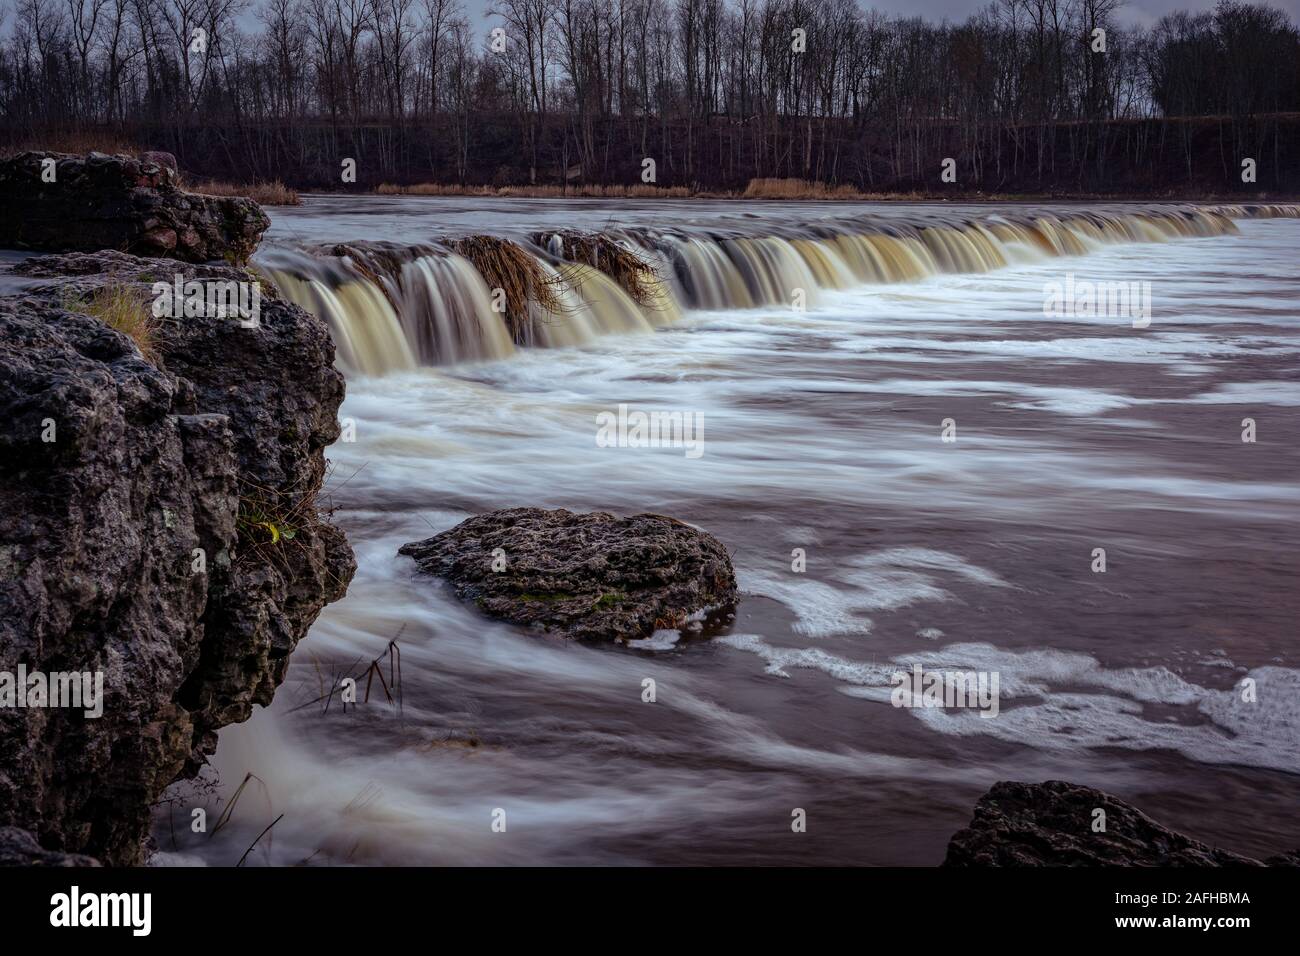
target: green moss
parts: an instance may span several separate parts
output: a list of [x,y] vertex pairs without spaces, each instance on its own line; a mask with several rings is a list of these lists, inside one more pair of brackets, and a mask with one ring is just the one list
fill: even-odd
[[274,514],[261,503],[244,496],[240,501],[240,506],[237,518],[237,531],[260,543],[279,544],[283,541],[290,541],[295,538],[298,530],[292,522],[289,515]]

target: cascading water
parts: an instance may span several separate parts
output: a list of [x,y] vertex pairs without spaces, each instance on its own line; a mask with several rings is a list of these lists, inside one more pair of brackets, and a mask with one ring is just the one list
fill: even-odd
[[[396,247],[382,244],[335,247],[325,256],[277,249],[263,257],[262,265],[285,297],[325,319],[334,332],[341,367],[356,374],[378,375],[417,367],[508,358],[518,346],[559,347],[583,345],[603,335],[648,332],[677,321],[683,309],[744,309],[785,303],[815,306],[822,290],[843,290],[862,284],[911,282],[946,273],[979,273],[1053,257],[1084,255],[1114,243],[1157,242],[1236,233],[1235,218],[1300,217],[1297,206],[1225,206],[1123,213],[1042,214],[1015,220],[1001,215],[944,224],[836,222],[769,235],[671,230],[619,231],[593,238],[545,232],[510,246],[530,263],[550,292],[549,307],[531,299],[519,319],[508,317],[501,290],[492,288],[472,259],[443,245]],[[580,252],[595,241],[626,250],[648,267],[636,294],[623,275],[607,274]]]
[[329,323],[336,346],[338,362],[346,369],[369,376],[415,368],[418,362],[404,332],[398,315],[380,287],[348,269],[343,262],[316,258],[297,251],[273,250],[260,264],[284,296]]
[[443,256],[423,255],[403,265],[400,274],[403,327],[408,340],[414,343],[421,362],[428,365],[450,364],[479,359],[501,359],[513,354],[514,344],[506,327],[493,312],[490,290],[469,261],[460,256],[452,254]]

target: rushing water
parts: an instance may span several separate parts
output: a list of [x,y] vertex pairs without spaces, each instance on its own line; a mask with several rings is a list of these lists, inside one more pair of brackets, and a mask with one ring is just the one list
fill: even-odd
[[[355,421],[356,441],[333,446],[331,495],[360,565],[347,598],[327,609],[297,651],[274,706],[221,731],[214,790],[186,793],[158,813],[159,863],[232,863],[282,813],[248,864],[727,863],[934,864],[992,781],[1061,779],[1110,789],[1161,821],[1238,852],[1264,855],[1300,845],[1300,663],[1295,649],[1300,565],[1300,319],[1300,220],[1248,218],[1179,231],[1153,220],[1122,237],[1079,219],[1077,244],[1050,250],[1023,232],[1028,217],[1067,221],[1076,209],[766,205],[406,200],[318,201],[275,215],[268,265],[286,293],[356,325],[343,418]],[[714,533],[732,552],[744,594],[734,626],[715,636],[663,634],[632,647],[572,644],[486,621],[395,551],[483,510],[520,505],[670,514]],[[412,247],[446,233],[528,234],[557,227],[612,231],[671,264],[671,245],[700,253],[668,289],[680,311],[589,322],[578,347],[519,348],[481,308],[489,290],[444,252],[406,257],[387,296],[333,259],[311,266],[291,246],[382,238]],[[998,672],[1003,696],[999,715],[890,707],[890,675],[913,665]],[[618,407],[702,413],[705,450],[596,447],[596,414]],[[1128,317],[1044,316],[1044,287],[1071,281],[1150,282],[1150,326],[1136,328]],[[400,633],[402,708],[311,704],[336,674],[359,672]],[[818,265],[800,243],[837,244],[854,216],[922,265],[868,282],[848,250]],[[743,239],[777,281],[762,297],[764,265],[733,282],[712,249]],[[256,775],[215,837],[190,833],[189,807],[208,806],[210,827],[247,773]],[[973,244],[982,262],[948,241],[977,218],[996,241]],[[786,294],[797,280],[813,294],[805,312],[791,308]],[[790,831],[794,807],[807,811],[807,833]],[[1242,442],[1243,418],[1254,419],[1258,441]],[[641,701],[644,678],[656,680],[656,702]],[[1250,704],[1237,687],[1248,676],[1258,688]],[[791,571],[793,550],[806,552],[806,572]],[[1106,549],[1107,571],[1093,572],[1095,548]],[[396,323],[351,321],[390,310]]]

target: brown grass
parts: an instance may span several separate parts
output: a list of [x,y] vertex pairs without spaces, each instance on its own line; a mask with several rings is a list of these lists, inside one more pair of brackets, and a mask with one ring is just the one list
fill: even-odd
[[338,258],[347,258],[353,269],[367,280],[380,292],[393,308],[396,314],[401,314],[401,304],[394,296],[391,286],[372,265],[372,257],[377,259],[395,276],[400,273],[402,262],[395,256],[381,249],[367,250],[345,243],[340,243],[328,248],[329,254]]
[[[590,266],[614,280],[639,306],[654,307],[659,296],[658,273],[651,262],[606,235],[571,232],[560,232],[564,248],[564,259]],[[532,240],[543,247],[552,233],[538,233]]]
[[132,287],[119,283],[98,288],[87,298],[74,298],[65,302],[65,308],[99,319],[111,328],[123,333],[134,341],[143,358],[157,366],[160,352],[160,344],[157,336],[158,324],[149,307]]
[[749,182],[743,194],[743,198],[752,199],[806,200],[833,199],[853,199],[882,198],[879,194],[865,193],[849,185],[841,185],[833,186],[823,182],[792,178],[753,178]]
[[297,191],[287,186],[280,180],[265,182],[255,182],[251,184],[238,184],[220,181],[208,181],[185,186],[191,191],[212,196],[243,197],[252,199],[261,205],[297,206],[302,203]]
[[482,186],[470,186],[455,184],[425,183],[410,185],[399,185],[384,183],[375,188],[376,193],[382,195],[453,196],[484,196],[530,198],[686,198],[705,195],[684,187],[662,187],[646,184],[622,185],[592,185],[563,187],[558,185]]
[[534,256],[514,242],[493,236],[479,235],[446,241],[448,247],[471,262],[490,289],[499,288],[505,292],[506,317],[515,341],[525,342],[529,319],[529,302],[534,302],[547,312],[558,315],[565,309],[555,289],[556,279],[544,273]]
[[866,192],[845,184],[833,186],[820,182],[790,178],[756,178],[751,180],[744,191],[703,191],[681,186],[662,187],[645,184],[568,186],[549,185],[529,186],[468,186],[455,184],[425,183],[411,185],[381,184],[373,191],[381,195],[516,197],[524,198],[640,198],[667,199],[693,198],[708,199],[833,200],[883,200],[914,201],[934,198],[955,199],[949,194],[928,195],[917,192]]

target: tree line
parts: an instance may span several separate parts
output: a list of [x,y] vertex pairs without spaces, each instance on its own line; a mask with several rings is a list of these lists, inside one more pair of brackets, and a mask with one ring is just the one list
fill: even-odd
[[477,30],[459,0],[21,0],[0,28],[0,133],[11,145],[55,134],[115,135],[177,153],[188,169],[243,178],[279,177],[301,185],[337,185],[341,159],[354,157],[359,183],[428,181],[501,184],[650,182],[699,188],[736,188],[754,177],[799,178],[874,190],[941,187],[949,180],[966,189],[1151,190],[1194,184],[1244,189],[1238,170],[1244,157],[1256,162],[1259,186],[1298,190],[1300,34],[1285,13],[1262,4],[1223,0],[1210,12],[1169,14],[1149,28],[1122,27],[1115,16],[1122,0],[997,0],[957,24],[888,16],[850,0],[496,0]]

